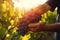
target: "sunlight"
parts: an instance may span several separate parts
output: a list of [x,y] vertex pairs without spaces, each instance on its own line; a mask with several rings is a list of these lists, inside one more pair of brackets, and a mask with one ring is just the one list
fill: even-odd
[[45,3],[47,0],[12,0],[12,1],[14,4],[14,8],[18,7],[17,8],[28,10],[27,11],[40,5]]

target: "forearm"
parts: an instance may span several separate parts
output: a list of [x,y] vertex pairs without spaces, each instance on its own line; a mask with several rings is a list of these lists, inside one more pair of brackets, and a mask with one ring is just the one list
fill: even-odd
[[38,20],[42,17],[40,16],[51,8],[50,7],[48,4],[44,4],[42,5],[41,5],[33,9],[29,12],[23,16],[22,21],[29,22],[35,22],[40,21]]
[[60,23],[56,23],[52,24],[47,24],[43,27],[43,31],[47,31],[56,32],[60,32]]
[[49,5],[46,3],[42,5],[40,5],[33,10],[38,13],[42,13],[42,14],[46,12],[51,9],[50,5]]

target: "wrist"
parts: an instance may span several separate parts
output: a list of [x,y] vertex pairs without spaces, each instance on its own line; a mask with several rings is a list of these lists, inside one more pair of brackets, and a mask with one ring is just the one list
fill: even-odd
[[46,29],[46,24],[44,23],[40,23],[40,31],[45,31]]

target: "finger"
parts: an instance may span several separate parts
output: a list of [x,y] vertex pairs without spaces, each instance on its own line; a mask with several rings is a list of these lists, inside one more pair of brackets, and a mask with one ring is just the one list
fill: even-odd
[[32,23],[27,26],[29,27],[39,27],[40,24],[38,23]]

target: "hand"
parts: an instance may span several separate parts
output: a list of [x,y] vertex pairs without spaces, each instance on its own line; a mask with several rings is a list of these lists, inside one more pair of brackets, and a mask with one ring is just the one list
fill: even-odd
[[38,32],[43,30],[44,26],[44,24],[42,23],[32,23],[28,25],[29,30],[34,32]]

